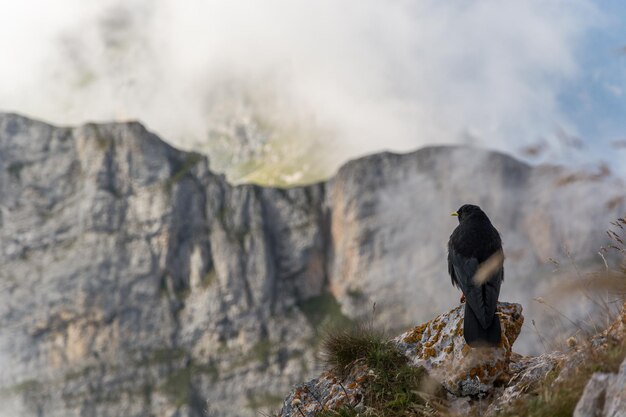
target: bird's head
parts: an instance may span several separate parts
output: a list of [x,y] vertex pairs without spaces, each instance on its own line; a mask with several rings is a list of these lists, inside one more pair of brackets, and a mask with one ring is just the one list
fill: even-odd
[[450,215],[458,217],[459,223],[460,223],[470,218],[477,217],[482,217],[487,218],[486,214],[477,205],[466,204],[462,206],[456,211]]

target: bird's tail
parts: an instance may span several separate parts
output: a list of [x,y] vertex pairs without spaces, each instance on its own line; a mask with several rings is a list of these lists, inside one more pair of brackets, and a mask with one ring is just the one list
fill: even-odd
[[484,346],[494,347],[499,344],[501,336],[501,327],[499,319],[496,314],[491,323],[486,329],[482,327],[476,315],[467,302],[465,305],[464,328],[464,337],[467,344],[472,347],[486,347]]

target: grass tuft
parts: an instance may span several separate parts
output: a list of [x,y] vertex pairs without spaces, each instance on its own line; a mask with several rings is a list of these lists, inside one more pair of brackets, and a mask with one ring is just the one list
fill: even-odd
[[329,330],[323,337],[321,344],[321,356],[324,363],[335,371],[342,375],[346,375],[349,371],[352,364],[359,359],[365,359],[374,356],[379,359],[383,352],[387,351],[386,345],[390,343],[385,340],[383,332],[371,330],[369,327],[356,325],[356,327]]
[[[327,332],[322,341],[322,357],[325,363],[341,376],[345,377],[356,363],[364,362],[373,373],[369,379],[368,386],[364,393],[363,403],[370,416],[398,417],[403,416],[428,416],[441,415],[439,411],[443,409],[444,392],[440,384],[430,377],[424,368],[412,366],[409,361],[396,347],[393,343],[385,338],[384,332],[373,330],[371,326],[362,325],[347,329]],[[346,405],[336,410],[325,410],[316,417],[349,417],[359,415],[351,406]]]

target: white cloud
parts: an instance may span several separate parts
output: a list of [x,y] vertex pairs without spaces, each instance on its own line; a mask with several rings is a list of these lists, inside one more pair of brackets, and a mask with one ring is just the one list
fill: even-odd
[[[339,160],[380,149],[406,150],[433,143],[473,141],[492,147],[514,150],[548,136],[560,125],[571,130],[571,124],[556,103],[562,82],[577,76],[576,48],[581,38],[600,17],[589,0],[519,1],[466,1],[298,0],[254,0],[202,1],[148,0],[84,2],[77,0],[23,0],[19,2],[0,0],[0,51],[5,59],[0,67],[0,110],[21,112],[58,123],[79,123],[89,120],[137,118],[179,146],[199,146],[218,111],[236,113],[240,101],[258,105],[277,114],[272,121],[289,125],[312,125],[328,134],[322,143],[336,148]],[[222,104],[233,90],[235,104],[225,109]]]

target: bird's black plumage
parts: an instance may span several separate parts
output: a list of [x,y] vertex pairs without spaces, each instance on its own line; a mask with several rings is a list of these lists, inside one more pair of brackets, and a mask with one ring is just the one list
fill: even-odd
[[499,343],[501,335],[501,329],[499,320],[496,314],[496,309],[501,283],[504,277],[501,239],[499,234],[487,216],[477,205],[464,205],[457,211],[459,224],[450,237],[448,244],[448,269],[453,284],[461,289],[466,298],[464,325],[464,337],[469,346],[494,346]]

